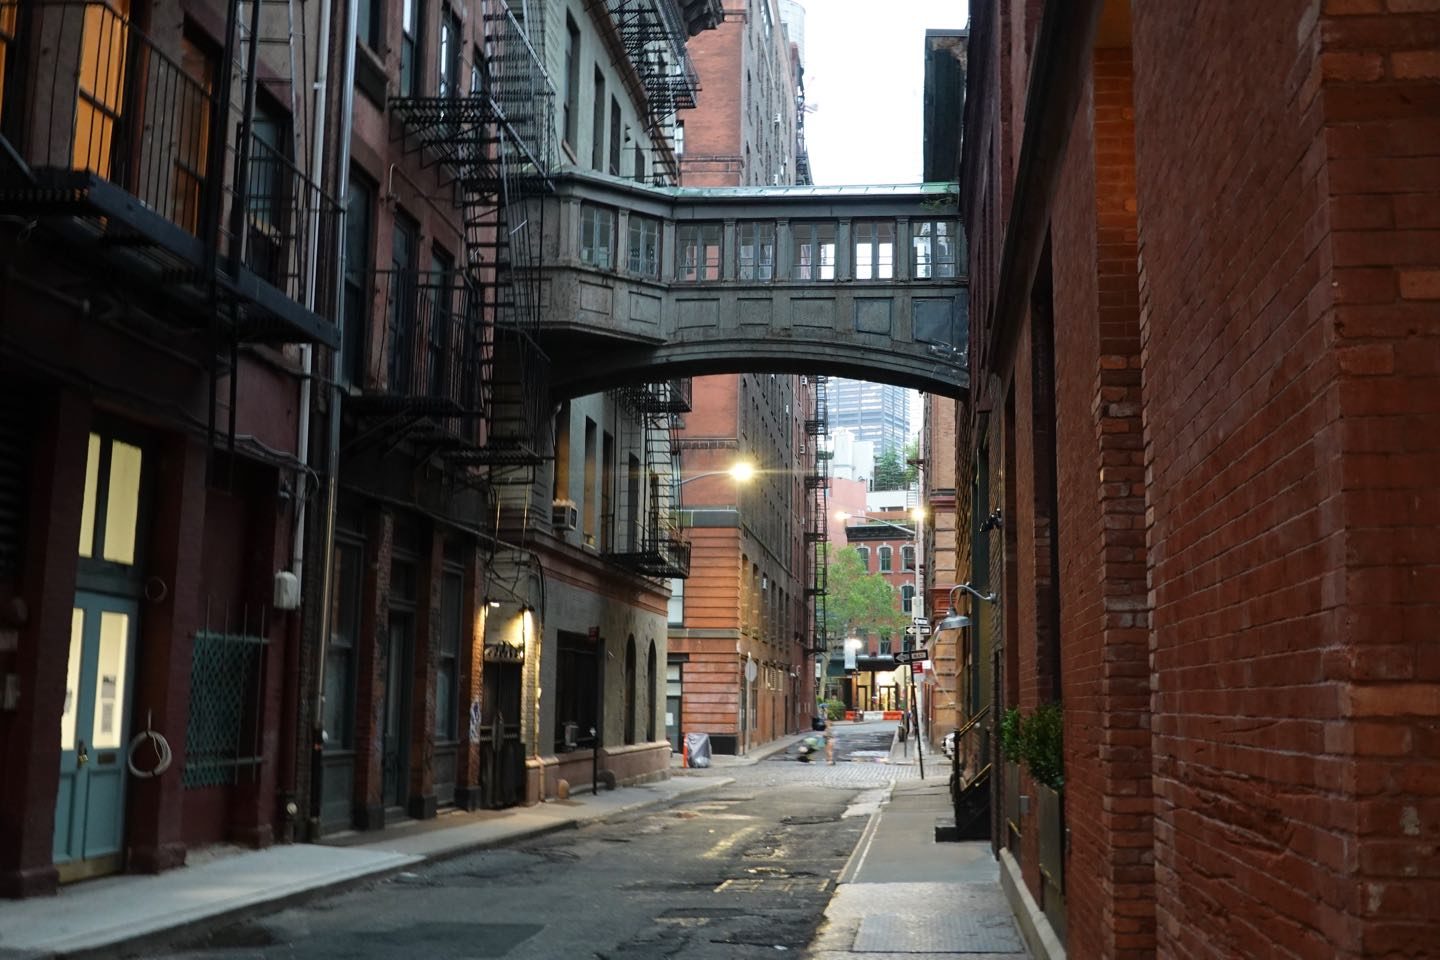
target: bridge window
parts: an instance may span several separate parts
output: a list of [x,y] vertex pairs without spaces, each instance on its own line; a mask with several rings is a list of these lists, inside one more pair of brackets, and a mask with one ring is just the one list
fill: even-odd
[[854,243],[854,277],[859,280],[880,279],[893,279],[894,262],[895,224],[889,221],[862,222],[855,222],[853,227]]
[[721,253],[721,224],[685,224],[677,227],[677,253],[676,280],[682,282],[717,281],[720,277]]
[[793,248],[793,261],[792,278],[796,280],[835,280],[836,226],[835,222],[800,222],[792,224]]
[[953,220],[920,221],[913,224],[912,248],[913,252],[912,268],[915,279],[949,278],[956,276],[958,253],[961,246],[958,221]]
[[870,572],[870,549],[867,547],[856,547],[855,551],[860,560],[863,571]]
[[613,255],[614,247],[615,219],[614,211],[607,208],[585,204],[581,208],[581,245],[580,256],[581,262],[601,269],[611,269],[614,263]]
[[739,279],[743,281],[770,281],[774,279],[775,259],[775,224],[771,222],[742,222],[737,226],[738,238],[737,263]]
[[892,572],[893,563],[892,559],[893,551],[891,547],[889,545],[878,547],[879,572],[884,573]]
[[659,277],[659,221],[652,218],[632,214],[629,219],[629,244],[628,259],[630,272],[649,277]]

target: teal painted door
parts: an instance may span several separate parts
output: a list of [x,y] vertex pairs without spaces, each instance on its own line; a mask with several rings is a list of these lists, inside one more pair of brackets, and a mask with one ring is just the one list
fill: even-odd
[[128,767],[127,758],[130,701],[137,631],[138,605],[132,600],[78,592],[73,610],[66,689],[60,728],[61,764],[54,839],[54,861],[58,864],[96,861],[97,872],[118,868],[123,841],[124,804]]

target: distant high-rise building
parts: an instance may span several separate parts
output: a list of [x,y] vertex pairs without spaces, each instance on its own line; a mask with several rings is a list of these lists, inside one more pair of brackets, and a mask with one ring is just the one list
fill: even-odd
[[830,380],[829,405],[829,423],[832,431],[842,428],[852,430],[857,441],[871,441],[877,458],[890,449],[901,453],[909,436],[909,396],[904,387],[840,378]]

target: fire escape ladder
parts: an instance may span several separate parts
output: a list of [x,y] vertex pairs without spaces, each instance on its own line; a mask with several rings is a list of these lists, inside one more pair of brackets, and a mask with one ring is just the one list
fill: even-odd
[[654,140],[671,143],[671,149],[655,149],[652,161],[652,183],[675,183],[678,179],[678,169],[673,150],[673,120],[677,110],[694,108],[698,102],[699,76],[685,48],[689,30],[684,14],[674,0],[605,0],[627,55],[636,71],[646,95],[648,131]]
[[828,500],[831,452],[828,448],[828,377],[812,376],[814,403],[812,415],[806,418],[804,424],[812,464],[804,477],[806,497],[804,540],[808,550],[810,577],[805,593],[811,604],[811,629],[807,652],[815,655],[826,650],[825,625],[826,619],[828,528]]
[[389,107],[401,121],[403,143],[430,164],[439,165],[460,209],[465,243],[463,272],[467,293],[474,301],[465,374],[471,407],[461,414],[466,441],[438,450],[449,461],[463,467],[533,467],[543,460],[548,422],[549,360],[539,346],[540,312],[539,293],[544,194],[552,188],[550,131],[553,91],[541,55],[506,0],[483,0],[484,38],[482,60],[473,70],[467,91],[458,84],[438,97],[391,98]]

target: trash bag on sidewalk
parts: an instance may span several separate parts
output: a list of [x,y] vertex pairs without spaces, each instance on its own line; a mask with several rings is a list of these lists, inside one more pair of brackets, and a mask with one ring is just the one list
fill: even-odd
[[711,764],[711,748],[708,733],[685,733],[685,742],[688,766],[694,768],[708,768]]

